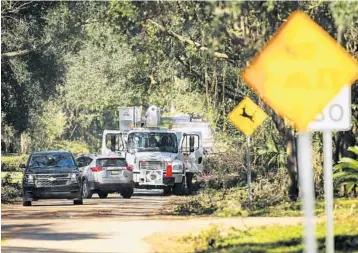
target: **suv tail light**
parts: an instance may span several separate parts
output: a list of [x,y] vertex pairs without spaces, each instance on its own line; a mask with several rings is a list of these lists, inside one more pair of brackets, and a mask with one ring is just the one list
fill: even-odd
[[99,166],[95,166],[97,167],[93,167],[92,166],[91,171],[95,172],[99,172],[103,170],[103,168]]
[[166,170],[166,177],[172,177],[172,165],[170,164],[168,164]]
[[126,170],[132,172],[133,170],[133,166],[128,166],[127,165]]

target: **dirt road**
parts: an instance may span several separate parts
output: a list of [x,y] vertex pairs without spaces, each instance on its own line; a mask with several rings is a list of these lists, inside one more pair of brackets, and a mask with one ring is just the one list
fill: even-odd
[[135,252],[142,253],[150,253],[154,252],[152,245],[147,244],[143,239],[157,233],[163,233],[169,235],[180,235],[204,228],[213,223],[239,227],[255,226],[273,224],[292,224],[300,222],[300,218],[249,218],[215,219],[207,217],[199,218],[181,218],[173,216],[161,216],[157,214],[165,206],[168,201],[176,197],[163,197],[160,191],[148,192],[142,191],[137,193],[130,199],[123,199],[117,195],[111,195],[106,199],[93,198],[85,201],[83,206],[74,206],[71,201],[64,201],[45,200],[34,202],[32,207],[24,207],[20,205],[2,206],[2,252],[13,253],[47,252],[62,253],[82,252],[131,253]]

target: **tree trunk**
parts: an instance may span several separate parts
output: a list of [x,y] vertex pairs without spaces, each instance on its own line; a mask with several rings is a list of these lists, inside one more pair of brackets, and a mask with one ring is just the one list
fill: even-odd
[[285,124],[284,120],[279,117],[279,116],[266,106],[267,111],[271,113],[273,121],[278,131],[284,134],[284,139],[286,143],[287,159],[287,168],[290,180],[289,193],[289,197],[291,201],[295,201],[298,199],[299,191],[298,185],[297,166],[297,151],[296,151],[294,131],[291,127]]
[[286,141],[287,145],[286,149],[287,151],[287,166],[288,172],[290,179],[289,193],[289,197],[291,201],[297,201],[299,192],[298,184],[297,169],[297,154],[295,142],[294,130],[290,128],[287,128],[285,136]]
[[20,152],[21,154],[25,154],[28,153],[28,137],[26,133],[21,133],[20,138]]
[[333,160],[334,160],[334,164],[337,164],[340,158],[340,150],[341,136],[341,132],[337,132],[337,133],[334,138],[335,144],[335,148]]
[[223,133],[227,132],[226,131],[226,114],[225,97],[225,84],[227,65],[228,64],[224,63],[223,74],[222,92],[222,97],[223,113],[222,111],[223,115],[223,120],[224,118],[223,125]]

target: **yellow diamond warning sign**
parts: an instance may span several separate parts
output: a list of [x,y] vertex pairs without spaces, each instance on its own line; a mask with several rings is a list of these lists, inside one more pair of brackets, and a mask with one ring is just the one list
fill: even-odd
[[262,109],[253,102],[250,98],[246,97],[235,107],[229,115],[230,121],[241,131],[247,136],[250,136],[254,132],[257,127],[259,127],[268,116]]
[[305,131],[308,126],[333,98],[346,85],[352,85],[354,81],[358,78],[358,63],[325,31],[308,16],[304,12],[298,11],[293,13],[260,53],[255,58],[247,69],[243,72],[243,77],[248,86],[257,92],[264,100],[269,105],[281,116],[290,120],[298,130]]

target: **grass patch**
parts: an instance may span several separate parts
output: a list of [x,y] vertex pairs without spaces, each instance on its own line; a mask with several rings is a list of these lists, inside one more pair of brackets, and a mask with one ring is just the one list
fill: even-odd
[[[183,243],[192,243],[194,252],[199,252],[206,253],[213,252],[230,253],[234,252],[241,253],[252,252],[259,253],[263,252],[272,253],[285,252],[290,253],[303,251],[302,236],[302,226],[270,226],[250,229],[246,231],[240,231],[233,228],[224,232],[220,227],[214,227],[208,230],[204,231],[198,236],[188,236],[181,239]],[[351,216],[344,219],[338,218],[335,222],[335,244],[336,248],[335,252],[352,252],[358,249],[358,218]],[[319,252],[325,252],[325,223],[320,223],[317,227],[316,237],[317,236]]]
[[[249,212],[249,216],[278,217],[298,217],[302,215],[301,210],[301,202],[299,201],[297,202],[286,202],[275,206],[271,206]],[[334,200],[334,210],[336,214],[343,214],[353,206],[352,211],[357,212],[355,207],[358,207],[358,199],[353,199],[339,198]],[[324,200],[318,200],[314,203],[316,204],[315,214],[319,216],[324,214],[325,204]]]
[[[302,236],[303,227],[299,225],[283,226],[268,226],[251,228],[244,230],[236,228],[227,228],[217,225],[212,226],[194,235],[190,234],[183,237],[173,237],[166,235],[156,236],[148,240],[153,246],[157,253],[162,252],[212,253],[216,252],[225,253],[283,253],[297,253],[303,251]],[[335,217],[335,252],[358,252],[358,219],[356,214],[354,215],[340,215]],[[317,226],[316,234],[317,238],[319,252],[325,252],[325,222],[320,222]]]

